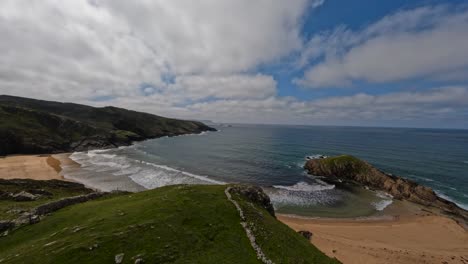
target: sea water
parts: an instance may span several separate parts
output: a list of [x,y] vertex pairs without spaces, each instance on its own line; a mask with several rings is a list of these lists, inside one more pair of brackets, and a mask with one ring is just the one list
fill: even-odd
[[239,125],[217,126],[218,132],[206,132],[199,135],[190,135],[160,138],[137,143],[131,146],[114,149],[73,153],[70,158],[81,164],[81,170],[65,171],[66,176],[104,190],[121,189],[136,191],[174,184],[204,184],[249,183],[262,186],[271,198],[276,210],[280,212],[311,216],[345,217],[366,216],[382,210],[392,202],[392,198],[384,193],[376,193],[344,183],[337,186],[325,183],[318,177],[307,175],[303,168],[307,156],[349,154],[366,160],[383,171],[411,179],[433,188],[438,194],[466,208],[468,203],[468,130],[342,127],[251,125]]

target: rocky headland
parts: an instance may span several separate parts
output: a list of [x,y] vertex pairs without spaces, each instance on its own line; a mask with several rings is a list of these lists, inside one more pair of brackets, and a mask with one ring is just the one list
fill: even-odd
[[348,155],[307,160],[305,167],[309,174],[317,176],[323,176],[326,181],[332,182],[340,180],[351,181],[370,188],[370,189],[383,191],[391,195],[396,199],[401,200],[405,200],[425,206],[432,207],[439,209],[444,213],[468,221],[468,212],[458,206],[454,203],[440,197],[430,188],[419,184],[413,181],[389,174],[381,171],[365,161],[349,155]]
[[217,130],[197,121],[180,120],[113,107],[106,107],[100,108],[70,103],[62,103],[10,96],[0,95],[0,155],[21,154],[45,154],[81,151],[92,149],[108,148],[129,145],[133,142],[166,136],[172,136]]

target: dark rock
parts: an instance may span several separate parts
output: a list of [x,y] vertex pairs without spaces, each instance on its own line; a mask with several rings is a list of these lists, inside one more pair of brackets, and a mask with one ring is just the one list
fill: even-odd
[[98,192],[94,192],[96,193],[91,193],[89,194],[72,197],[64,198],[57,201],[51,202],[40,206],[34,209],[34,213],[38,215],[44,215],[58,210],[67,206],[85,202],[91,200],[99,198],[107,194],[108,193]]
[[310,241],[313,235],[310,231],[299,231],[297,232],[308,240]]
[[11,199],[12,194],[11,193],[0,190],[0,200],[6,200]]
[[249,201],[262,207],[267,210],[269,214],[275,217],[275,214],[273,206],[268,195],[264,192],[262,188],[256,186],[244,185],[236,185],[231,187],[230,192],[232,194],[238,194],[242,196],[248,200]]
[[318,176],[324,176],[326,181],[334,181],[338,179],[351,181],[376,190],[380,190],[386,192],[391,195],[396,199],[402,200],[406,200],[426,206],[430,206],[438,208],[448,213],[462,218],[468,221],[468,212],[449,201],[437,196],[431,188],[420,185],[413,181],[396,176],[386,174],[366,162],[349,155],[331,157],[320,159],[313,159],[306,162],[305,168],[310,174]]
[[0,221],[0,232],[3,232],[14,228],[15,226],[15,224],[13,222],[9,221]]

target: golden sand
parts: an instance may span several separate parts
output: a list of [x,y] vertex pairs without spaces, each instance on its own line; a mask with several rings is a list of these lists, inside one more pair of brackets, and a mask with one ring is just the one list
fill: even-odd
[[466,230],[452,219],[442,216],[431,214],[407,215],[389,220],[372,220],[368,221],[350,220],[327,220],[299,218],[285,215],[279,215],[278,219],[295,230],[307,230],[313,233],[312,243],[329,256],[335,257],[346,264],[389,263],[406,263],[410,264],[421,263],[468,263],[468,234]]

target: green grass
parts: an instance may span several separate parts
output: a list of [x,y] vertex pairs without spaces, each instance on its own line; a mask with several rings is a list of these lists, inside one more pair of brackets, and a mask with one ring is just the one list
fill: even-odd
[[268,258],[272,260],[276,263],[294,263],[298,264],[315,263],[340,263],[339,261],[330,258],[320,251],[314,246],[310,244],[308,240],[301,236],[284,224],[271,217],[266,210],[246,201],[241,199],[239,195],[234,195],[234,199],[238,201],[243,211],[248,223],[256,238],[256,241],[262,249]]
[[69,183],[65,186],[54,184],[56,181],[45,181],[23,180],[22,184],[11,184],[11,181],[5,180],[0,180],[0,190],[4,192],[17,193],[34,189],[40,189],[48,192],[52,194],[51,196],[42,195],[38,200],[17,202],[12,200],[0,200],[0,220],[12,220],[20,216],[19,211],[27,211],[38,206],[67,197],[75,196],[89,193],[93,191],[79,184]]
[[352,174],[358,174],[367,172],[368,168],[367,164],[361,160],[353,156],[349,155],[339,155],[341,156],[330,157],[318,160],[321,162],[333,171],[339,169],[337,170],[343,171],[342,167],[347,169],[347,173]]
[[[6,237],[0,238],[0,259],[4,263],[113,263],[115,254],[125,253],[124,263],[134,263],[135,256],[141,256],[146,263],[259,263],[240,223],[240,218],[233,204],[228,201],[224,193],[225,186],[182,186],[165,187],[149,191],[109,198],[104,198],[65,208],[47,217],[37,224],[21,228]],[[275,263],[333,263],[303,238],[265,212],[255,207],[255,211],[259,210],[262,214],[261,220],[255,220],[259,229],[269,234],[260,240],[261,245]]]

